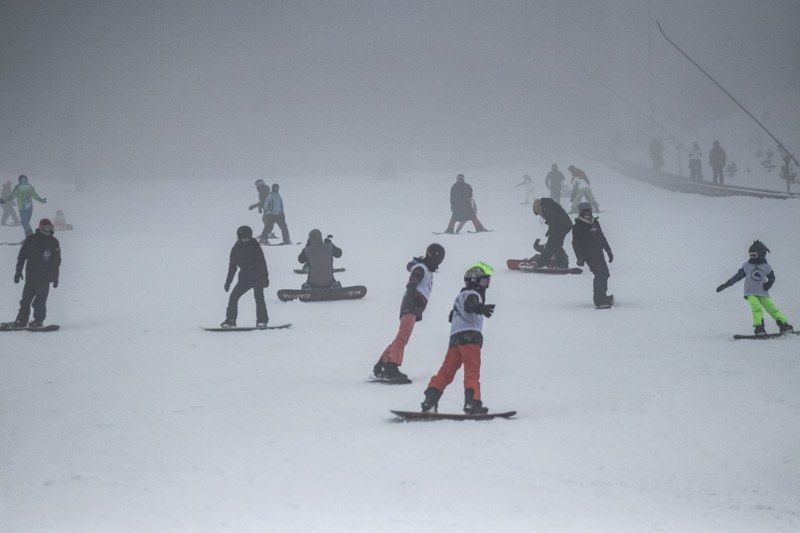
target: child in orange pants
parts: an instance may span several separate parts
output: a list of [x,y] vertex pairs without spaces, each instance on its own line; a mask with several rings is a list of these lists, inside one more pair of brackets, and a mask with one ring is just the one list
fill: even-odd
[[425,257],[415,257],[407,266],[410,275],[401,304],[400,317],[400,326],[395,338],[387,347],[373,368],[373,374],[378,380],[393,383],[411,383],[407,376],[398,370],[403,361],[404,349],[408,342],[416,322],[421,320],[432,290],[433,273],[437,270],[445,255],[445,250],[441,245],[434,243],[427,247]]
[[424,392],[425,398],[421,405],[422,412],[437,411],[439,400],[444,390],[453,380],[457,371],[463,364],[465,396],[464,412],[468,414],[484,414],[489,411],[481,402],[480,379],[481,351],[483,340],[482,331],[483,319],[492,316],[495,304],[485,304],[485,292],[488,287],[493,270],[489,265],[479,262],[468,269],[464,275],[465,286],[456,298],[449,319],[451,325],[449,345],[444,361],[437,374],[431,378],[427,388]]

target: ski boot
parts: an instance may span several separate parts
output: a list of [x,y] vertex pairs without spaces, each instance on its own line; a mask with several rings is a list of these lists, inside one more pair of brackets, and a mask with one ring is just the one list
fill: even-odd
[[385,362],[384,365],[384,379],[401,381],[404,380],[408,380],[407,375],[399,371],[399,368],[397,364],[392,362]]
[[608,295],[607,302],[607,304],[613,306],[614,304],[614,295],[612,294],[613,295]]
[[766,332],[763,320],[762,320],[761,324],[754,326],[754,335],[758,336],[762,335],[766,335]]
[[262,321],[264,322],[257,322],[256,324],[256,328],[259,329],[265,329],[267,328],[268,322],[266,321]]
[[379,360],[373,367],[373,374],[375,378],[379,379],[383,379],[386,377],[385,366],[383,362]]
[[432,387],[428,387],[424,392],[425,398],[421,405],[421,412],[425,413],[427,412],[431,412],[438,413],[438,402],[442,394],[442,392]]
[[454,230],[450,229],[448,229],[443,232],[446,234],[453,234],[455,233]]
[[232,321],[227,319],[221,323],[219,327],[224,328],[226,329],[236,327],[236,325],[235,321]]
[[484,414],[488,413],[488,408],[483,406],[482,401],[480,400],[473,399],[474,395],[474,390],[470,388],[465,389],[465,402],[463,410],[467,414],[475,415]]
[[777,324],[779,329],[779,333],[781,334],[785,334],[793,332],[794,330],[793,326],[791,325],[787,322],[778,322]]
[[31,320],[27,325],[28,328],[35,329],[42,328],[43,326],[42,322],[37,320]]

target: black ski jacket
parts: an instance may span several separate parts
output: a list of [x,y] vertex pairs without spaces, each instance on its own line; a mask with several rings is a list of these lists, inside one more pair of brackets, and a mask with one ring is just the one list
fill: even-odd
[[602,252],[604,251],[611,253],[611,248],[602,230],[597,218],[593,218],[591,223],[582,218],[578,217],[575,221],[572,231],[572,243],[576,258],[579,262],[584,261],[590,264],[606,260]]
[[60,243],[54,236],[44,234],[38,228],[35,233],[26,237],[19,252],[16,267],[16,274],[22,275],[23,266],[25,266],[25,279],[30,282],[39,282],[46,283],[58,281],[61,261]]
[[568,230],[573,226],[569,216],[559,203],[550,198],[541,198],[541,215],[550,230],[557,229]]
[[471,204],[471,200],[473,196],[473,190],[470,185],[463,181],[458,181],[451,186],[450,197],[451,212],[455,215],[457,221],[465,221],[470,220],[475,216],[473,208]]
[[256,239],[251,238],[246,241],[238,240],[231,249],[226,284],[230,286],[238,267],[239,271],[239,282],[244,283],[249,283],[254,285],[261,284],[266,284],[269,280],[268,271],[264,254]]

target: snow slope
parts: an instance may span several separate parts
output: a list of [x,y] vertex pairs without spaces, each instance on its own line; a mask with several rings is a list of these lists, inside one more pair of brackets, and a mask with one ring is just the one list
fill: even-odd
[[[792,201],[698,197],[670,193],[618,176],[593,162],[575,162],[588,171],[605,214],[600,217],[616,256],[609,285],[620,305],[611,311],[596,311],[591,304],[591,276],[539,276],[506,271],[505,258],[529,255],[531,241],[545,232],[513,186],[526,169],[492,169],[466,173],[476,192],[480,217],[494,234],[432,236],[446,226],[451,175],[420,174],[389,182],[349,176],[280,181],[295,242],[317,226],[344,249],[342,283],[368,285],[369,293],[361,302],[279,303],[274,290],[297,286],[304,279],[293,272],[299,247],[266,248],[271,277],[268,306],[272,323],[293,322],[290,330],[233,334],[206,333],[197,328],[222,321],[227,297],[222,288],[236,226],[247,222],[260,229],[258,215],[245,209],[256,194],[251,182],[156,182],[96,184],[89,193],[65,193],[63,183],[33,181],[49,205],[36,207],[35,219],[62,208],[77,230],[60,234],[64,258],[60,287],[51,292],[48,321],[63,325],[57,334],[4,333],[0,339],[0,531],[185,530],[338,531],[797,531],[800,526],[800,338],[758,343],[731,340],[731,334],[750,332],[749,313],[738,286],[716,295],[713,289],[738,269],[753,238],[762,238],[773,250],[776,304],[797,324],[800,320],[799,203]],[[518,419],[487,422],[394,423],[388,409],[416,409],[447,348],[447,315],[466,267],[479,259],[497,268],[488,296],[498,310],[486,323],[482,375],[484,402],[494,410],[518,409]],[[413,334],[403,368],[415,382],[407,386],[384,386],[366,382],[371,366],[395,332],[407,261],[435,240],[448,249],[426,315]],[[12,320],[21,288],[11,283],[16,247],[0,246],[0,312]],[[440,409],[459,412],[463,396],[460,375],[442,399]],[[254,322],[252,298],[246,294],[240,305],[240,325]],[[1,228],[3,241],[18,237],[20,228]],[[548,161],[531,173],[544,175]]]

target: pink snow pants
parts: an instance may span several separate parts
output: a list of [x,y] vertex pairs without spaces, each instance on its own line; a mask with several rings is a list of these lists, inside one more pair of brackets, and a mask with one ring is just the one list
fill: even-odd
[[385,363],[388,362],[396,363],[398,366],[402,365],[404,349],[408,342],[416,321],[416,315],[408,313],[401,316],[399,329],[395,338],[387,347],[384,351],[380,360]]
[[474,390],[474,399],[478,400],[481,398],[480,391],[480,381],[481,347],[477,344],[466,344],[462,345],[450,346],[446,354],[444,361],[436,375],[431,378],[428,386],[443,392],[448,385],[454,380],[456,373],[463,363],[464,369],[464,389],[471,388]]

